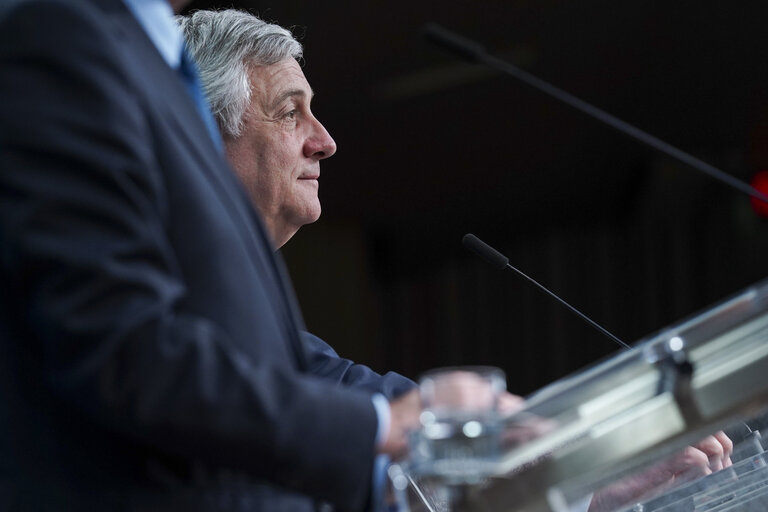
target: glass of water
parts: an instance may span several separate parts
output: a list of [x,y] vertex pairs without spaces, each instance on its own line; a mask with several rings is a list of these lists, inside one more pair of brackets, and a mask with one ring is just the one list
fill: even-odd
[[418,380],[423,409],[421,416],[422,429],[416,440],[414,455],[430,472],[460,482],[467,483],[479,480],[493,470],[501,451],[500,432],[499,398],[506,389],[505,374],[500,368],[486,366],[438,368],[425,374]]

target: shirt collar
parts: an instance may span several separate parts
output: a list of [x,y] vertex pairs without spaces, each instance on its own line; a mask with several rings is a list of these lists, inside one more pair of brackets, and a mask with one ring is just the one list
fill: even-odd
[[174,19],[174,14],[168,0],[122,0],[131,11],[163,58],[171,68],[175,69],[179,68],[184,43],[182,34]]

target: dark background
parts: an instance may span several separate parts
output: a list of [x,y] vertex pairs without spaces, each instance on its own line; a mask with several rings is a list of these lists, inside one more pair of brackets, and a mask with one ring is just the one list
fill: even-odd
[[319,222],[303,228],[283,249],[308,326],[346,356],[382,371],[392,369],[412,377],[429,368],[459,364],[491,364],[506,370],[510,389],[522,395],[618,351],[618,347],[514,274],[494,270],[461,248],[461,235],[471,231],[506,253],[512,262],[630,344],[768,275],[768,219],[756,216],[747,197],[652,150],[519,83],[476,65],[466,64],[425,43],[419,32],[425,22],[434,21],[483,43],[488,50],[747,182],[757,171],[768,168],[768,7],[763,0],[731,2],[517,0],[372,2],[244,1],[236,2],[195,1],[190,8],[238,6],[293,29],[305,46],[305,72],[316,93],[312,108],[339,144],[337,155],[323,163],[320,195],[324,212]]

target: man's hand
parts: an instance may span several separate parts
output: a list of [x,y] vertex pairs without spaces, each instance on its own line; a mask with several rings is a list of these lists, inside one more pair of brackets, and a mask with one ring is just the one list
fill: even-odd
[[497,410],[502,417],[509,416],[525,407],[525,400],[521,397],[508,392],[504,392],[498,397]]
[[731,457],[733,450],[733,442],[724,432],[720,431],[706,438],[694,447],[703,452],[707,455],[711,472],[715,472],[728,467],[732,465]]
[[387,455],[393,460],[397,460],[403,457],[407,454],[408,442],[408,433],[417,429],[420,427],[419,419],[422,409],[418,388],[406,393],[396,400],[390,402],[390,427],[384,442],[380,447],[379,452]]
[[720,431],[681,451],[641,472],[618,481],[595,493],[589,508],[589,512],[608,512],[633,502],[645,501],[679,485],[692,481],[733,465],[730,458],[733,448],[733,443],[724,433]]

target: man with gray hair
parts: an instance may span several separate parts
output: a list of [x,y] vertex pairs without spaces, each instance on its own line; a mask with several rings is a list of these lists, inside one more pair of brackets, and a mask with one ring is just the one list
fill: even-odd
[[[275,249],[287,242],[302,225],[316,221],[321,211],[318,195],[318,179],[320,175],[320,161],[333,155],[337,149],[335,143],[321,123],[312,114],[310,105],[313,93],[298,63],[302,55],[302,46],[288,30],[237,10],[199,11],[187,17],[177,17],[190,52],[198,64],[205,91],[224,138],[227,157],[263,220]],[[402,450],[402,433],[407,425],[413,425],[419,411],[415,391],[399,401],[409,407],[388,404],[387,399],[396,398],[414,387],[414,382],[392,372],[382,376],[365,367],[339,357],[331,347],[315,336],[302,332],[310,373],[341,385],[372,393],[379,420],[378,451],[392,455]],[[374,487],[374,495],[380,494],[384,474],[379,470]],[[340,455],[348,451],[343,439],[339,439],[336,447]]]
[[223,134],[229,159],[264,221],[276,248],[281,247],[303,225],[318,220],[321,209],[318,195],[319,161],[335,154],[336,144],[310,110],[312,91],[298,63],[302,55],[302,45],[285,29],[238,10],[198,11],[189,17],[178,17],[190,51],[198,64],[207,97]]
[[[177,16],[190,52],[198,63],[205,91],[224,137],[227,156],[265,224],[277,250],[303,225],[319,219],[320,205],[318,195],[319,161],[333,155],[336,149],[335,143],[323,126],[310,112],[312,91],[297,61],[302,55],[302,46],[286,28],[264,22],[257,17],[238,10],[198,11],[187,17]],[[321,374],[348,385],[352,384],[381,392],[389,398],[403,393],[414,385],[412,381],[391,372],[382,377],[365,367],[339,358],[329,346],[314,336],[304,332],[304,342],[314,349],[310,354]]]

